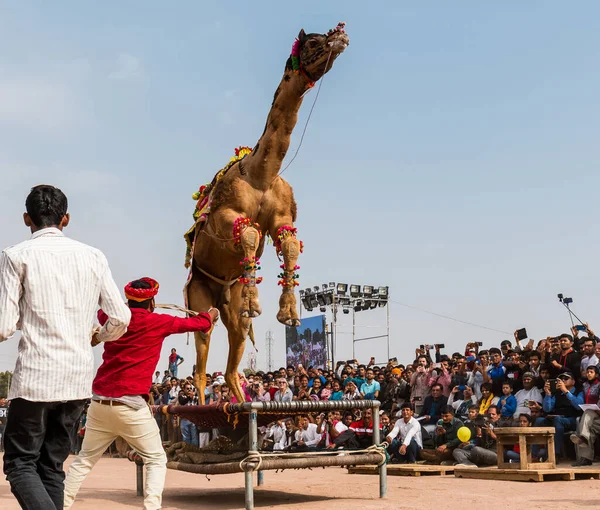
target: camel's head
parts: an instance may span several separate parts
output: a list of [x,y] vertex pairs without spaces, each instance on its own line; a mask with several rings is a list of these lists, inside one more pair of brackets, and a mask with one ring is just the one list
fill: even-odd
[[340,22],[336,28],[331,30],[326,34],[306,34],[302,28],[292,48],[292,54],[287,64],[288,67],[305,74],[308,79],[314,82],[318,81],[322,76],[330,70],[336,58],[345,50],[349,43],[349,39],[344,29],[346,23]]

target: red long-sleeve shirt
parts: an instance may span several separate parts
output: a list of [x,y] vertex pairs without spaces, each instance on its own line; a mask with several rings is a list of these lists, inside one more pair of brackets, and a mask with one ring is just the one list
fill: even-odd
[[[152,385],[152,377],[159,360],[163,342],[167,336],[174,334],[199,331],[208,332],[213,324],[209,314],[202,313],[196,317],[186,318],[180,318],[165,314],[158,314],[142,309],[133,308],[131,320],[126,333],[118,341],[104,343],[103,363],[99,368],[93,383],[93,392],[99,395],[116,398],[126,395],[147,395]],[[102,325],[109,319],[101,309],[98,313],[98,320]]]

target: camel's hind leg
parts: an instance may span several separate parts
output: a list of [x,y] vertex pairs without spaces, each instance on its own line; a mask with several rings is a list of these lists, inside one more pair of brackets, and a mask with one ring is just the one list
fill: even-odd
[[[196,353],[196,368],[194,382],[198,392],[199,401],[203,405],[205,404],[206,370],[211,334],[213,330],[212,328],[208,333],[194,332]],[[191,309],[198,312],[206,311],[216,304],[212,292],[208,286],[197,280],[192,280],[189,285],[187,290],[188,294],[188,301]]]
[[229,349],[225,378],[227,385],[240,403],[245,402],[245,396],[241,387],[238,375],[238,368],[244,353],[246,340],[251,323],[251,318],[240,316],[237,312],[243,299],[243,286],[237,283],[231,288],[231,302],[223,307],[222,314],[222,320],[228,331]]

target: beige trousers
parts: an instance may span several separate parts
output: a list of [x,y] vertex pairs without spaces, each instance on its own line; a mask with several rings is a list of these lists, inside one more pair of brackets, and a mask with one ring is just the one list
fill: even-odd
[[157,424],[147,406],[137,411],[125,405],[112,406],[104,405],[93,401],[88,411],[85,434],[81,451],[70,466],[66,476],[65,487],[64,509],[69,510],[85,478],[109,446],[117,437],[121,437],[129,443],[143,459],[146,471],[144,509],[149,510],[156,510],[161,508],[163,491],[166,475],[166,457],[162,444]]

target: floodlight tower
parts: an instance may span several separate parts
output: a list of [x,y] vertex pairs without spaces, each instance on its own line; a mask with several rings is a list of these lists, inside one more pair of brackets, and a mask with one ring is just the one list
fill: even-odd
[[273,355],[274,343],[274,336],[272,331],[268,329],[265,339],[266,347],[267,367],[267,371],[272,371],[274,363]]

